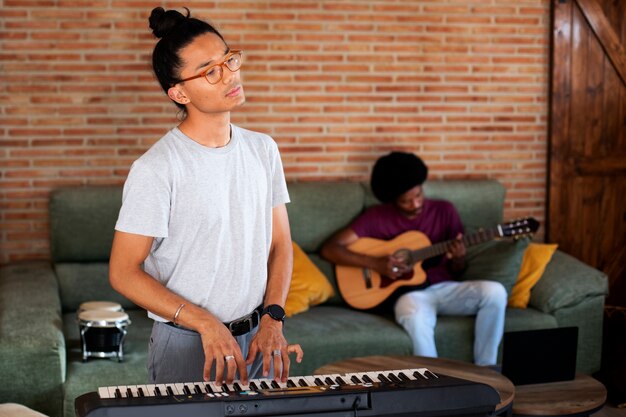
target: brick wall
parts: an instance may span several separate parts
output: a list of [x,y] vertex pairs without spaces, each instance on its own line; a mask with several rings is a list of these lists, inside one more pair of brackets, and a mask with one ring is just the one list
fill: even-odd
[[[507,186],[506,218],[530,214],[543,221],[545,204],[549,20],[549,0],[435,0],[197,1],[163,3],[167,8],[188,5],[196,16],[213,20],[233,47],[245,49],[243,74],[248,102],[234,117],[234,122],[272,135],[279,144],[288,180],[365,180],[375,159],[393,148],[417,152],[431,165],[432,178],[496,178]],[[47,195],[54,187],[89,184],[122,184],[132,161],[176,122],[176,110],[161,91],[151,73],[150,55],[155,42],[146,24],[149,11],[160,2],[140,0],[0,0],[0,208],[0,263],[24,259],[48,259]]]

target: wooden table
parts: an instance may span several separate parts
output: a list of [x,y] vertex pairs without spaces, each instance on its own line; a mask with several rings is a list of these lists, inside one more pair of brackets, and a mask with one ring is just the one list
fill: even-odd
[[603,384],[591,377],[583,374],[578,374],[574,380],[539,384],[520,385],[515,387],[515,401],[513,405],[513,414],[520,416],[588,416],[602,408],[605,403],[607,392]]
[[427,368],[433,372],[486,384],[494,388],[500,396],[500,402],[496,407],[496,415],[510,410],[515,394],[515,388],[511,382],[501,374],[490,369],[465,362],[440,358],[429,358],[417,356],[370,356],[345,360],[326,365],[316,370],[314,374],[339,374],[348,373],[413,368]]

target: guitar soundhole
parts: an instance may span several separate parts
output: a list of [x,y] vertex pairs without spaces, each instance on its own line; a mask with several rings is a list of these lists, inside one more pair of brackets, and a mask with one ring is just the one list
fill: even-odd
[[396,281],[401,280],[410,280],[412,279],[414,275],[414,271],[412,270],[402,275],[396,279],[391,278],[387,276],[381,275],[381,283],[380,288],[384,288],[391,285]]

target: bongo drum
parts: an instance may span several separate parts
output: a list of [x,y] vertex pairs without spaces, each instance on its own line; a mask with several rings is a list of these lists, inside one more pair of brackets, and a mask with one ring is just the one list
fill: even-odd
[[126,328],[131,322],[127,313],[120,311],[99,310],[86,310],[79,312],[78,317],[82,346],[83,362],[89,357],[109,358],[116,357],[120,363],[123,359],[123,344],[127,332]]
[[84,302],[79,305],[78,313],[88,310],[96,310],[119,311],[123,311],[122,307],[119,303],[107,301],[87,301],[89,302]]

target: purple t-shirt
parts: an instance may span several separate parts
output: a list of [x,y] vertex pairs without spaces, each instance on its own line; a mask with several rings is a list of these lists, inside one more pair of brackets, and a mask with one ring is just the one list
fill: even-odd
[[[407,231],[414,230],[424,233],[433,244],[456,238],[459,233],[463,233],[463,225],[456,209],[449,201],[424,199],[421,213],[417,217],[410,219],[405,216],[391,203],[377,205],[368,209],[351,224],[351,229],[360,237],[369,237],[384,240],[390,240]],[[447,260],[445,256],[441,256],[425,261],[422,265],[426,271],[429,283],[433,284],[454,279],[446,266]]]

